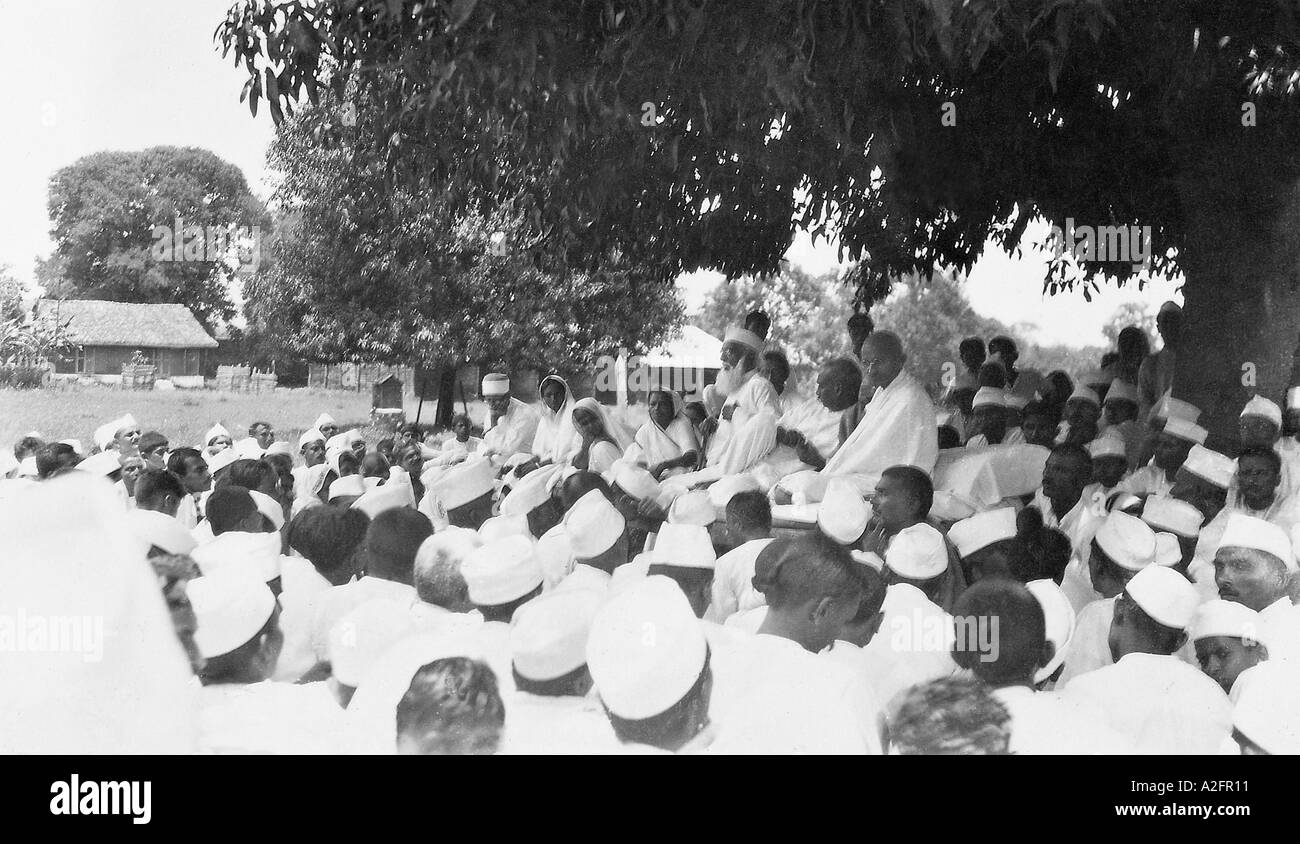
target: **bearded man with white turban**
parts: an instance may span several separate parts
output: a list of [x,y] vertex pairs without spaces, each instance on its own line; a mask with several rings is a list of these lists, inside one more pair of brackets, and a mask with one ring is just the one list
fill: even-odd
[[707,423],[716,429],[709,441],[705,470],[716,477],[745,471],[770,451],[775,444],[776,420],[781,411],[779,396],[772,383],[758,374],[759,359],[763,344],[757,335],[746,329],[733,327],[727,331],[720,356],[723,366],[714,385],[714,392],[724,400],[716,418]]
[[530,452],[537,432],[539,417],[534,408],[512,396],[509,376],[501,373],[490,373],[482,379],[481,394],[488,407],[480,453],[492,460],[494,465],[499,466],[515,454]]

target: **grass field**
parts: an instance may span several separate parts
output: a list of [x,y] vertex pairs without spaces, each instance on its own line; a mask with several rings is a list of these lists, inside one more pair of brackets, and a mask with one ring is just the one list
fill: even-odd
[[[136,392],[102,385],[72,385],[41,390],[0,390],[0,446],[7,447],[33,429],[50,441],[74,437],[90,448],[95,427],[128,412],[135,416],[143,431],[157,430],[168,436],[173,445],[199,443],[204,433],[214,422],[222,422],[237,440],[246,435],[249,424],[262,420],[272,425],[278,438],[296,446],[297,437],[324,411],[334,417],[342,428],[361,427],[368,441],[375,442],[382,436],[376,431],[366,430],[370,422],[370,394],[343,390],[301,389],[277,389],[270,393],[251,394],[209,390]],[[467,405],[476,429],[481,423],[485,407],[477,400]],[[634,427],[645,421],[644,407],[628,408],[627,422]],[[432,423],[436,404],[426,401],[420,416],[421,424]],[[407,420],[416,420],[416,401],[406,402]]]

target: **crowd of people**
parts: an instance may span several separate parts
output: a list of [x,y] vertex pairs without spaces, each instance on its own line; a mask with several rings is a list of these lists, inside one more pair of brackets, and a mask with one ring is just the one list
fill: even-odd
[[124,415],[95,430],[92,444],[27,435],[0,459],[0,752],[532,754],[549,753],[1103,754],[1300,753],[1300,609],[1296,609],[1300,506],[1300,386],[1279,403],[1257,394],[1243,408],[1234,456],[1208,448],[1197,408],[1171,394],[1182,312],[1170,302],[1159,311],[1163,350],[1151,355],[1143,332],[1128,328],[1099,372],[1080,379],[1019,368],[1016,344],[1007,337],[963,340],[958,371],[936,401],[908,367],[903,340],[858,312],[848,321],[851,351],[821,364],[813,398],[792,401],[786,356],[768,344],[769,318],[757,311],[726,333],[717,379],[697,396],[652,390],[639,429],[553,373],[524,401],[505,372],[483,377],[484,420],[457,416],[441,441],[409,425],[374,443],[322,413],[292,446],[260,421],[238,439],[217,423],[196,443],[178,443]]

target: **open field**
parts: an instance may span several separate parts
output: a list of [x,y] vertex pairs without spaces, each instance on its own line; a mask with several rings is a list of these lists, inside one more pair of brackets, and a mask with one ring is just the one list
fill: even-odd
[[[205,431],[215,422],[222,422],[237,440],[245,436],[249,425],[257,420],[270,423],[279,439],[296,445],[296,439],[323,412],[329,412],[343,428],[360,427],[372,443],[381,436],[377,431],[366,430],[370,422],[370,394],[344,390],[300,389],[278,389],[269,393],[241,393],[210,390],[138,392],[100,385],[73,385],[40,390],[0,390],[0,447],[7,447],[30,431],[38,431],[47,439],[78,438],[88,449],[97,426],[130,411],[144,430],[160,430],[174,445],[199,443]],[[644,406],[629,407],[626,422],[635,428],[646,420]],[[485,407],[477,400],[467,404],[476,429],[482,422]],[[436,404],[426,401],[420,416],[422,425],[433,422]],[[406,401],[407,420],[415,421],[417,406],[415,401]]]

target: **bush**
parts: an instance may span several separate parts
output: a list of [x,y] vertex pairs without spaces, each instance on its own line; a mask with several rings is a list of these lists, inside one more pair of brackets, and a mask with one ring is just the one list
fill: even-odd
[[0,387],[6,387],[22,389],[35,389],[43,386],[45,377],[46,369],[42,367],[11,364],[0,365]]

